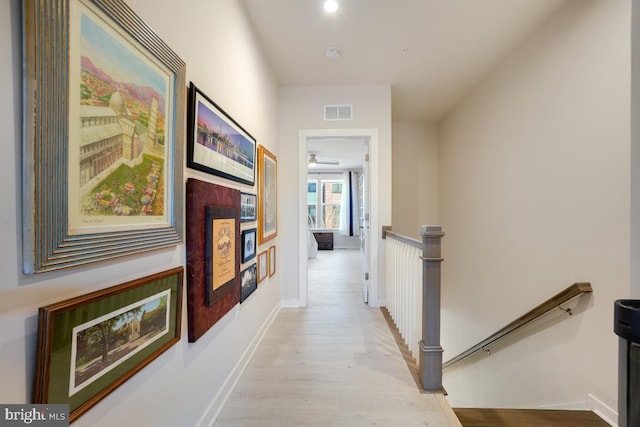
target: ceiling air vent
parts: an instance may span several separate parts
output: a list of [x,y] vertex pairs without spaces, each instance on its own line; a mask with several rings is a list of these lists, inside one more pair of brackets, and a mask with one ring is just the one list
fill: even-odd
[[343,104],[339,105],[324,105],[324,121],[345,120],[353,120],[352,109],[352,105],[348,104]]

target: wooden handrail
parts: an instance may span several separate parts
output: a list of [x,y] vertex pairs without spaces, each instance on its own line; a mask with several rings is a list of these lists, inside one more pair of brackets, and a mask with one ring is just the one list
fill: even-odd
[[460,361],[491,344],[499,339],[523,326],[564,303],[584,293],[588,293],[592,292],[591,283],[575,283],[561,292],[546,301],[542,303],[490,336],[444,363],[443,369],[448,367]]
[[395,233],[392,231],[387,231],[385,232],[385,236],[384,238],[390,237],[395,239],[406,244],[415,248],[422,249],[422,242],[419,240],[413,239],[410,237],[404,236],[401,234]]
[[410,246],[420,249],[422,249],[423,242],[419,240],[408,237],[394,232],[389,228],[383,230],[383,239],[389,237],[393,238]]

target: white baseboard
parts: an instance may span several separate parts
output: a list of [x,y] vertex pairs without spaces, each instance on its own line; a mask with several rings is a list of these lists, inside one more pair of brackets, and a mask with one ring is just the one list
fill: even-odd
[[238,381],[253,355],[281,308],[281,305],[277,305],[265,320],[254,338],[248,347],[244,352],[224,382],[222,386],[200,419],[197,424],[198,427],[207,426],[211,427],[215,421]]
[[618,427],[617,421],[618,419],[618,415],[617,411],[611,408],[605,404],[600,400],[591,394],[588,394],[587,397],[589,409],[591,410],[602,419],[609,424],[614,427]]
[[561,404],[545,405],[537,407],[537,409],[576,410],[587,410],[591,411],[610,425],[614,427],[618,427],[617,423],[618,417],[617,411],[609,407],[600,400],[591,394],[587,394],[587,401],[581,402],[567,403]]
[[562,403],[555,404],[551,404],[536,406],[535,409],[548,410],[572,410],[579,411],[590,410],[587,402],[583,401],[582,402]]
[[300,307],[300,301],[297,299],[292,299],[290,300],[282,300],[281,303],[281,307],[284,308],[296,308]]

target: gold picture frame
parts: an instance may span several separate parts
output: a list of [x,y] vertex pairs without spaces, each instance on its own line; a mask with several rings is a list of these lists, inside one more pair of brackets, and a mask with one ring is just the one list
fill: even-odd
[[272,276],[275,274],[276,270],[276,247],[277,246],[273,245],[268,248],[269,256],[268,255],[269,262],[269,270],[268,274],[270,278]]
[[261,244],[274,238],[277,236],[277,160],[276,156],[263,146],[259,144],[258,151],[258,243]]
[[268,277],[269,266],[268,257],[268,253],[266,249],[258,254],[257,261],[257,281],[259,285],[262,282]]

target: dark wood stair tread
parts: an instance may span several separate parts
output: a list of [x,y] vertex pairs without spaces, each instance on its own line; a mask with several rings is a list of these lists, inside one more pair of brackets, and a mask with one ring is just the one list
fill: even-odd
[[454,412],[464,427],[609,427],[609,424],[590,411],[554,410],[512,409],[474,408],[454,408]]

